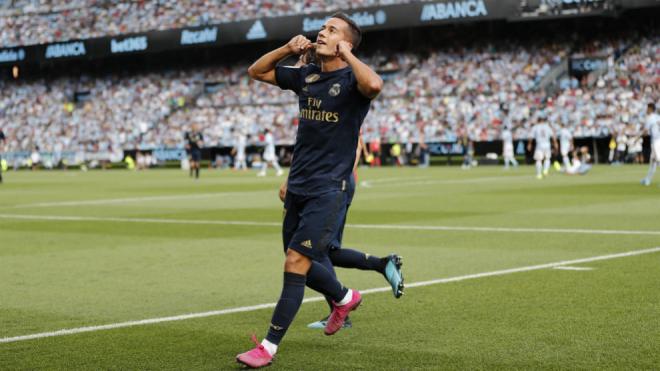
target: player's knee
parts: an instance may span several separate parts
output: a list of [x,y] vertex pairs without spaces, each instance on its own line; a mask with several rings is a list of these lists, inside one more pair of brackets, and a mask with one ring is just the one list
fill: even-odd
[[288,272],[302,274],[306,274],[309,269],[311,262],[309,258],[303,255],[292,249],[288,249],[286,254],[285,267],[285,271]]

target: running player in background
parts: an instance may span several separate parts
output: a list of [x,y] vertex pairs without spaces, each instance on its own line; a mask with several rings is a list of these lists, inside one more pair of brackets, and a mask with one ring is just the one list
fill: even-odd
[[541,179],[545,176],[548,176],[551,162],[552,149],[557,147],[557,142],[553,131],[544,119],[538,118],[536,124],[532,129],[528,143],[528,151],[532,151],[532,140],[535,140],[535,145],[534,158],[536,166],[536,175],[537,179]]
[[518,167],[518,163],[516,159],[514,153],[513,134],[508,124],[503,126],[501,137],[503,144],[503,151],[504,167],[508,171],[510,163],[514,167]]
[[571,165],[570,161],[569,156],[570,151],[572,151],[574,147],[574,143],[573,136],[571,132],[565,123],[562,123],[559,135],[560,151],[562,158],[564,169],[568,169]]
[[269,129],[265,129],[265,135],[264,140],[266,145],[264,150],[263,157],[263,165],[261,171],[256,176],[266,176],[266,172],[269,164],[270,163],[276,171],[276,176],[282,176],[283,172],[278,162],[278,158],[276,154],[275,144],[275,140],[273,135]]
[[[362,298],[360,292],[344,287],[320,262],[326,258],[341,221],[347,202],[347,187],[354,163],[359,131],[373,99],[381,92],[383,81],[371,68],[356,58],[352,51],[360,44],[361,31],[355,22],[344,13],[336,13],[327,19],[318,34],[316,46],[302,35],[294,37],[285,45],[262,56],[248,70],[250,77],[295,92],[299,98],[299,123],[285,199],[285,214],[283,224],[283,240],[286,251],[283,288],[273,314],[267,337],[253,349],[237,356],[237,362],[253,368],[264,367],[271,363],[281,341],[297,313],[302,302],[305,285],[333,299],[333,311],[324,330],[325,335],[332,335],[341,329],[348,314],[360,305]],[[278,62],[294,54],[302,54],[314,47],[320,63],[299,67],[277,66]]]
[[650,136],[651,146],[651,155],[649,160],[650,166],[646,177],[641,181],[642,185],[650,186],[658,165],[660,162],[660,115],[657,114],[655,103],[649,103],[647,107],[647,113],[645,131]]
[[190,132],[185,133],[186,147],[190,154],[190,177],[193,177],[194,172],[195,179],[199,179],[200,164],[201,158],[201,149],[203,145],[203,136],[199,130],[199,124],[193,124]]

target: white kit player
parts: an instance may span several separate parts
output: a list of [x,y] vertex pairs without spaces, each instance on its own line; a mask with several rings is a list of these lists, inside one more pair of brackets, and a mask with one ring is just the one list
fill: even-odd
[[517,168],[518,163],[514,156],[514,152],[513,135],[509,125],[505,125],[501,134],[501,138],[503,143],[503,150],[504,168],[508,170],[510,164]]
[[649,103],[647,107],[647,114],[645,130],[650,136],[651,144],[651,153],[649,170],[646,177],[642,181],[641,183],[646,186],[650,186],[658,165],[660,162],[660,115],[657,114],[655,103]]
[[569,155],[570,151],[574,148],[573,136],[571,132],[566,125],[567,124],[562,124],[559,134],[560,153],[561,153],[564,169],[568,169],[571,165],[571,163],[569,159]]
[[232,153],[235,157],[234,158],[234,170],[238,170],[242,169],[245,171],[247,170],[246,155],[247,138],[245,134],[241,131],[239,131],[235,139],[235,144]]
[[532,129],[528,144],[528,151],[531,151],[532,147],[532,138],[535,142],[534,160],[536,161],[536,175],[537,179],[541,179],[549,174],[550,164],[551,162],[552,148],[557,145],[553,130],[551,128],[548,123],[543,120],[539,119]]
[[274,136],[272,134],[269,129],[265,129],[265,139],[264,139],[266,146],[263,155],[263,166],[261,170],[257,175],[260,176],[265,176],[269,164],[271,164],[276,171],[276,176],[282,176],[283,172],[278,162],[278,159],[276,155],[275,144]]

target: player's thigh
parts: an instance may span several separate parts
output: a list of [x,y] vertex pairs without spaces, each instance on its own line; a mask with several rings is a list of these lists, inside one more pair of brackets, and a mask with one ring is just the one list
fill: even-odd
[[651,158],[657,162],[660,162],[660,140],[654,140],[652,143],[652,149]]
[[538,149],[536,149],[534,153],[534,160],[538,161],[542,161],[544,158],[544,153],[542,150]]
[[297,228],[289,242],[287,247],[296,251],[312,259],[319,261],[323,259],[327,255],[332,243],[338,236],[339,231],[343,224],[347,203],[347,193],[343,191],[333,191],[325,194],[307,199],[299,207],[299,218]]
[[284,202],[282,231],[283,247],[285,253],[295,233],[298,228],[300,222],[299,213],[296,203],[299,197],[287,191]]

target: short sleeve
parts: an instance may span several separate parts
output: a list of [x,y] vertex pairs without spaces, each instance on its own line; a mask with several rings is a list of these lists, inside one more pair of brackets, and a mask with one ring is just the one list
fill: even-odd
[[277,84],[281,89],[286,90],[291,90],[298,94],[299,94],[302,87],[301,78],[303,73],[302,68],[297,67],[285,66],[277,66],[275,70],[275,76]]
[[363,95],[359,90],[357,80],[355,75],[351,70],[349,83],[351,88],[359,98],[361,100],[365,102],[370,102],[372,99]]

